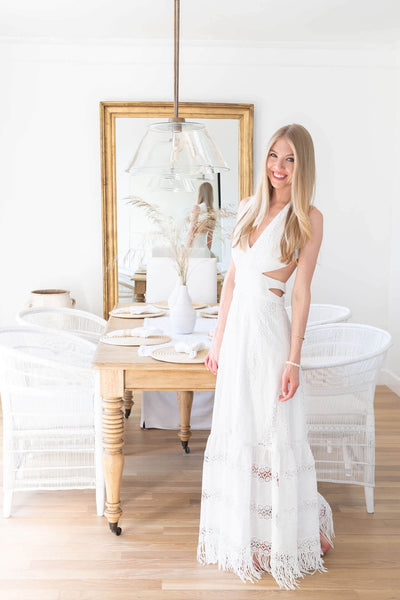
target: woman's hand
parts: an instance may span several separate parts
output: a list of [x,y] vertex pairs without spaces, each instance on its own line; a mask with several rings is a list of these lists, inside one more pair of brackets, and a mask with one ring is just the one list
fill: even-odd
[[278,399],[281,403],[293,397],[295,393],[299,386],[299,368],[291,364],[287,364],[284,370],[282,377],[282,392]]
[[205,366],[207,370],[211,371],[215,375],[217,375],[219,358],[220,344],[215,344],[213,343],[204,361]]

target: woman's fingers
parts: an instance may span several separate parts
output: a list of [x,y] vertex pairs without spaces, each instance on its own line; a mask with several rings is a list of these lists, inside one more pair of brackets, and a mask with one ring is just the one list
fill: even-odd
[[216,375],[217,374],[218,366],[218,361],[214,358],[208,353],[204,361],[205,367],[214,374]]
[[294,382],[289,380],[288,384],[289,384],[285,389],[282,385],[282,392],[278,399],[279,401],[283,402],[288,400],[293,397],[299,386],[299,382]]
[[291,383],[290,386],[289,392],[286,397],[285,400],[287,400],[293,397],[299,386],[299,385],[295,383]]
[[285,396],[288,394],[289,390],[289,379],[290,379],[287,373],[285,371],[284,374],[282,376],[282,395]]
[[218,366],[217,361],[214,359],[212,359],[211,362],[211,367],[210,369],[212,373],[216,375],[217,374]]

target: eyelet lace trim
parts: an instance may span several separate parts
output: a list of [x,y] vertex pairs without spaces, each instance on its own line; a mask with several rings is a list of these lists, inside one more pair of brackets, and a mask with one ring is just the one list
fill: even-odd
[[[265,467],[261,467],[256,465],[252,465],[251,472],[253,476],[267,482],[273,480],[277,483],[279,483],[279,477],[278,473],[272,473],[270,469]],[[314,471],[315,467],[314,461],[312,464],[304,465],[300,465],[295,469],[290,470],[280,474],[281,479],[290,479],[301,473]]]
[[[255,503],[250,504],[250,511],[260,518],[265,519],[279,519],[280,517],[279,513],[273,513],[272,506],[270,505],[263,505]],[[318,506],[318,501],[314,499],[312,500],[308,500],[301,502],[298,506],[284,509],[281,513],[281,517],[286,518],[288,515],[293,514],[297,511],[317,510]],[[202,502],[213,501],[219,501],[230,502],[230,497],[220,491],[215,491],[203,490],[201,498]],[[327,514],[325,506],[321,506],[320,513],[320,519],[327,517]],[[241,507],[242,511],[246,507]],[[238,506],[236,510],[240,510]]]

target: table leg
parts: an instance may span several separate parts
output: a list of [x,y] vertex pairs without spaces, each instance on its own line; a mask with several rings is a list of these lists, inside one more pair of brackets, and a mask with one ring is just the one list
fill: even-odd
[[106,492],[106,507],[104,514],[109,523],[110,530],[117,535],[121,535],[121,528],[117,525],[122,512],[120,504],[120,491],[124,460],[122,451],[124,430],[123,396],[124,392],[124,371],[103,370],[100,376],[100,393],[103,399],[102,427],[103,437],[103,464]]
[[130,390],[125,390],[124,395],[124,408],[125,418],[128,419],[131,413],[131,410],[134,403],[133,399],[134,393]]
[[190,421],[193,398],[193,391],[178,391],[177,396],[180,418],[180,430],[178,434],[185,452],[189,454],[190,450],[188,444],[188,442],[192,434],[190,427]]
[[146,281],[136,281],[135,279],[135,297],[136,295],[135,301],[138,302],[145,302],[146,285]]

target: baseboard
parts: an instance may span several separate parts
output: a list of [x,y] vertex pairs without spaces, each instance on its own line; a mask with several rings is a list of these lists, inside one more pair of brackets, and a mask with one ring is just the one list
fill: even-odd
[[377,385],[385,385],[391,389],[395,393],[400,397],[400,377],[391,371],[386,369],[380,371],[377,382]]

